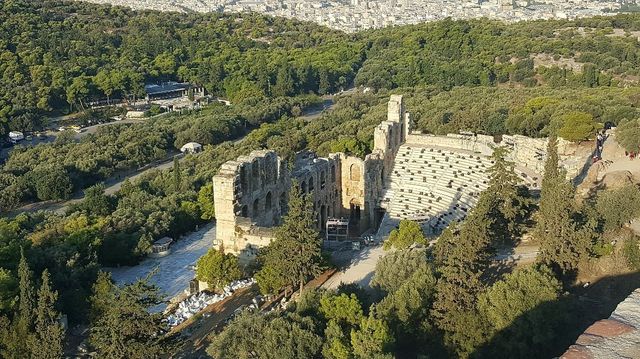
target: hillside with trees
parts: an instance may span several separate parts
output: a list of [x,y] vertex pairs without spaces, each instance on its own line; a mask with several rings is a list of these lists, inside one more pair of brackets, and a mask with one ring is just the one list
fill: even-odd
[[[0,137],[10,130],[34,131],[46,124],[48,116],[86,110],[92,101],[141,98],[144,83],[177,80],[202,84],[210,94],[231,99],[233,106],[214,105],[180,114],[170,114],[135,124],[107,126],[77,142],[63,135],[55,143],[15,149],[0,170],[0,208],[5,211],[26,202],[64,199],[84,190],[84,199],[61,214],[43,211],[0,218],[0,357],[56,357],[62,348],[57,318],[64,313],[71,324],[84,323],[91,327],[90,345],[103,357],[153,358],[179,347],[180,340],[165,337],[161,317],[145,310],[161,301],[156,290],[142,282],[119,288],[101,270],[102,266],[135,265],[149,253],[151,242],[164,236],[178,237],[215,218],[211,179],[222,163],[256,149],[272,149],[289,161],[298,150],[311,149],[322,155],[340,151],[363,157],[372,151],[374,127],[386,118],[386,103],[391,92],[404,94],[417,128],[426,133],[469,131],[494,135],[560,136],[577,143],[591,137],[593,131],[608,123],[620,125],[619,141],[629,152],[638,150],[640,92],[636,82],[640,45],[632,33],[640,29],[639,14],[569,21],[538,21],[508,25],[486,20],[446,21],[346,35],[311,24],[256,15],[184,14],[139,11],[76,2],[10,0],[0,4]],[[397,250],[380,263],[373,281],[377,296],[367,297],[360,289],[346,286],[334,291],[306,293],[289,311],[266,316],[243,314],[213,338],[208,352],[215,357],[265,358],[516,357],[524,352],[538,358],[559,355],[587,323],[607,309],[590,307],[573,281],[585,265],[609,258],[630,273],[640,268],[639,240],[621,227],[639,215],[637,186],[601,192],[580,205],[573,201],[575,189],[562,175],[551,155],[539,202],[515,188],[509,163],[497,151],[490,189],[464,224],[444,231],[433,250],[408,248],[426,241],[409,222],[400,227],[388,244]],[[263,266],[255,270],[264,293],[298,286],[328,265],[319,251],[305,198],[293,196],[296,210],[280,230],[277,244],[261,255]],[[523,233],[531,234],[542,249],[536,265],[497,276],[490,267],[490,257],[497,247],[517,243]],[[204,152],[124,183],[117,193],[106,195],[102,181],[169,157],[190,140],[204,144]],[[203,258],[199,277],[216,287],[240,276],[236,261],[213,251]],[[336,97],[333,109],[310,121],[299,117],[304,109],[318,103],[320,96],[354,84],[370,87],[371,91]],[[304,251],[304,258],[290,258],[295,251]],[[572,70],[559,67],[563,64],[579,64]]]

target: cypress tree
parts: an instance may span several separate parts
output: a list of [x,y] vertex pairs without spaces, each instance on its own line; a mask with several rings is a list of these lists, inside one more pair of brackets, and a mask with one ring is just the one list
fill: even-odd
[[505,147],[495,147],[492,157],[494,164],[488,169],[489,177],[489,185],[485,195],[491,194],[491,198],[492,207],[490,212],[494,219],[494,224],[492,230],[495,241],[505,245],[518,236],[518,224],[526,217],[528,201],[521,193],[519,184],[520,180],[515,171],[515,163],[506,159],[510,151]]
[[176,192],[180,191],[182,185],[181,180],[181,172],[178,157],[174,157],[173,162],[173,174],[174,178],[173,179],[174,189]]
[[[301,291],[306,280],[321,273],[321,241],[316,225],[311,204],[308,197],[302,195],[298,185],[294,181],[290,194],[287,214],[284,218],[282,225],[276,229],[275,238],[266,252],[263,268],[257,278],[260,283],[260,279],[293,285],[298,284]],[[262,287],[273,288],[266,283],[261,283]]]
[[62,357],[63,351],[63,342],[64,332],[62,326],[58,321],[59,315],[54,308],[58,296],[57,292],[52,290],[50,286],[50,276],[48,270],[42,272],[42,283],[38,293],[38,299],[35,320],[35,333],[31,337],[30,344],[32,355],[32,359],[56,359]]
[[540,241],[540,250],[538,256],[538,260],[552,268],[560,274],[565,275],[569,274],[577,268],[578,263],[587,253],[589,237],[588,228],[580,229],[574,218],[575,212],[574,187],[566,178],[566,172],[558,167],[557,138],[550,138],[549,143],[545,171],[542,183],[541,196],[539,207],[538,218],[534,232],[535,237]]
[[272,88],[272,94],[275,96],[288,96],[293,94],[295,90],[294,86],[295,86],[291,68],[288,62],[284,61],[281,65],[278,71],[275,84]]
[[30,270],[22,249],[21,250],[21,256],[18,268],[19,286],[20,297],[19,300],[18,310],[14,317],[7,334],[5,349],[1,356],[8,359],[13,358],[17,359],[28,358],[30,354],[28,339],[32,334],[33,312],[33,285],[31,279],[32,274]]

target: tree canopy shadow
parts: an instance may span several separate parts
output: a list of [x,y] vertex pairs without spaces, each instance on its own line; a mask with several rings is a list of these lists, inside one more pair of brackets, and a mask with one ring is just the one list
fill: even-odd
[[591,324],[599,320],[608,318],[618,305],[622,301],[636,289],[640,287],[640,271],[627,274],[605,277],[586,288],[578,287],[572,289],[570,294],[563,296],[558,300],[543,303],[514,320],[510,325],[494,334],[489,340],[472,354],[471,358],[549,358],[561,356]]

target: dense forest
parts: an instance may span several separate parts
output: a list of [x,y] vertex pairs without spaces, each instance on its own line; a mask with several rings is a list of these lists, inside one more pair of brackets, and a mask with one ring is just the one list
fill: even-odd
[[13,0],[3,2],[0,14],[0,111],[0,136],[10,129],[29,131],[41,128],[46,114],[67,112],[86,108],[90,102],[108,98],[132,99],[144,96],[144,83],[171,80],[190,81],[204,86],[209,93],[237,101],[251,97],[291,95],[310,92],[325,94],[350,86],[353,82],[378,89],[422,85],[433,85],[447,90],[455,86],[517,86],[588,87],[629,85],[637,82],[640,51],[635,34],[640,28],[640,19],[636,14],[570,21],[536,21],[508,25],[490,20],[446,21],[364,32],[354,35],[348,35],[312,24],[251,14],[236,15],[163,13],[59,1],[36,2]]
[[[322,155],[341,151],[363,157],[372,150],[373,128],[385,118],[389,93],[404,94],[417,129],[429,134],[468,131],[490,134],[558,135],[579,143],[607,122],[620,125],[619,141],[630,153],[640,146],[638,71],[640,16],[628,15],[570,21],[538,21],[508,25],[488,20],[446,21],[348,35],[311,24],[257,15],[181,14],[138,11],[76,2],[9,0],[0,4],[0,137],[10,130],[35,131],[47,125],[49,117],[72,112],[95,116],[89,104],[101,98],[131,100],[142,96],[144,83],[177,80],[202,84],[210,94],[231,99],[233,106],[211,105],[199,110],[163,115],[140,123],[106,126],[78,141],[63,133],[54,143],[15,149],[0,170],[0,210],[7,211],[26,202],[65,199],[84,190],[84,199],[61,213],[38,211],[0,219],[0,357],[40,357],[33,343],[49,340],[52,352],[59,350],[55,312],[67,314],[71,324],[91,323],[91,344],[103,357],[118,357],[112,339],[130,342],[128,358],[153,357],[176,348],[175,337],[161,343],[157,334],[165,330],[159,316],[146,313],[146,306],[163,300],[143,282],[119,289],[100,271],[100,267],[135,264],[149,253],[151,242],[166,235],[176,238],[215,218],[211,179],[222,163],[258,148],[274,149],[287,160],[297,151],[311,149]],[[571,280],[584,264],[608,258],[636,271],[640,262],[637,238],[624,236],[623,224],[640,213],[640,192],[633,186],[601,193],[582,206],[572,203],[573,188],[562,180],[553,161],[539,201],[517,190],[514,183],[494,183],[498,196],[484,196],[483,203],[463,226],[445,231],[434,250],[411,250],[393,243],[398,252],[380,263],[374,281],[377,297],[364,294],[359,288],[345,287],[335,292],[309,292],[294,308],[279,316],[242,315],[215,339],[208,352],[215,357],[319,357],[332,358],[415,357],[513,357],[530,350],[532,357],[558,355],[588,321],[601,314],[580,303]],[[294,285],[329,265],[313,244],[308,263],[277,261],[277,250],[296,245],[284,237],[280,247],[262,254],[262,268],[253,268],[265,293]],[[496,240],[517,242],[523,232],[532,233],[543,248],[537,266],[492,278],[487,255],[496,250]],[[189,140],[205,144],[204,152],[175,161],[170,169],[152,171],[124,184],[115,194],[105,194],[102,181],[168,158]],[[369,87],[373,90],[335,98],[335,107],[310,121],[299,115],[320,102],[320,97],[354,85]],[[305,232],[310,243],[318,239],[302,226],[310,221],[302,198],[290,204],[297,216],[281,233]],[[402,227],[393,237],[400,243],[424,243],[424,238],[408,237]],[[577,232],[571,239],[548,234]],[[509,179],[508,164],[504,164],[500,177]],[[131,337],[119,338],[120,327],[126,328]],[[585,130],[568,132],[578,122]],[[624,238],[614,247],[611,238]]]

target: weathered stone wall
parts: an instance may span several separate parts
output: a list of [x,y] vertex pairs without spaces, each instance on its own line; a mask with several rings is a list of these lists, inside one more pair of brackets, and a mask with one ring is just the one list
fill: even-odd
[[388,105],[388,118],[380,124],[374,129],[374,147],[372,152],[376,157],[377,160],[382,160],[383,164],[382,171],[382,177],[387,178],[389,174],[385,171],[392,168],[398,149],[406,140],[411,128],[409,113],[405,112],[402,95],[392,95]]
[[248,156],[241,156],[235,161],[229,161],[223,164],[219,172],[214,178],[214,199],[216,214],[216,238],[226,251],[237,254],[246,249],[246,245],[238,234],[237,225],[242,222],[256,226],[270,227],[278,224],[287,202],[287,196],[290,184],[290,179],[286,165],[273,151],[254,151]]
[[405,112],[402,96],[393,95],[388,104],[388,119],[375,128],[373,153],[362,159],[341,153],[331,154],[326,158],[319,158],[313,153],[306,151],[297,154],[293,162],[293,169],[288,172],[287,165],[272,151],[254,151],[248,156],[241,156],[236,160],[225,163],[214,178],[214,195],[217,225],[216,230],[217,240],[226,252],[237,254],[244,261],[252,259],[259,248],[268,245],[273,237],[272,228],[280,223],[282,216],[286,211],[286,205],[291,184],[295,181],[303,193],[310,195],[319,230],[323,231],[327,219],[333,217],[351,218],[352,234],[359,234],[376,224],[381,216],[377,208],[378,199],[382,196],[387,168],[391,168],[398,149],[406,139],[410,129],[409,114]]
[[319,158],[312,152],[305,151],[297,155],[292,176],[299,185],[303,193],[310,195],[319,231],[323,231],[327,218],[337,216],[342,211],[341,202],[341,188],[342,178],[341,159],[339,154],[332,154],[325,158]]
[[[511,147],[511,157],[521,172],[528,175],[532,182],[537,181],[544,168],[547,140],[530,138],[523,136],[503,136],[501,142],[496,143],[493,136],[458,134],[439,136],[411,133],[410,115],[405,111],[402,95],[392,95],[388,104],[388,118],[374,129],[374,149],[364,160],[341,153],[331,154],[325,158],[318,158],[313,152],[305,151],[297,154],[293,162],[292,169],[272,151],[254,151],[250,154],[224,164],[214,179],[214,195],[217,223],[216,236],[226,252],[237,254],[243,261],[252,259],[260,247],[267,246],[273,238],[273,227],[279,225],[286,208],[290,186],[295,181],[304,194],[310,194],[318,228],[322,233],[327,219],[333,217],[344,217],[350,219],[352,235],[357,235],[377,225],[383,214],[380,203],[385,195],[385,188],[394,165],[399,148],[405,143],[464,150],[486,156],[490,156],[495,146],[504,145]],[[573,155],[569,144],[561,140],[558,147],[562,164]],[[568,168],[570,178],[579,172],[574,168]]]

